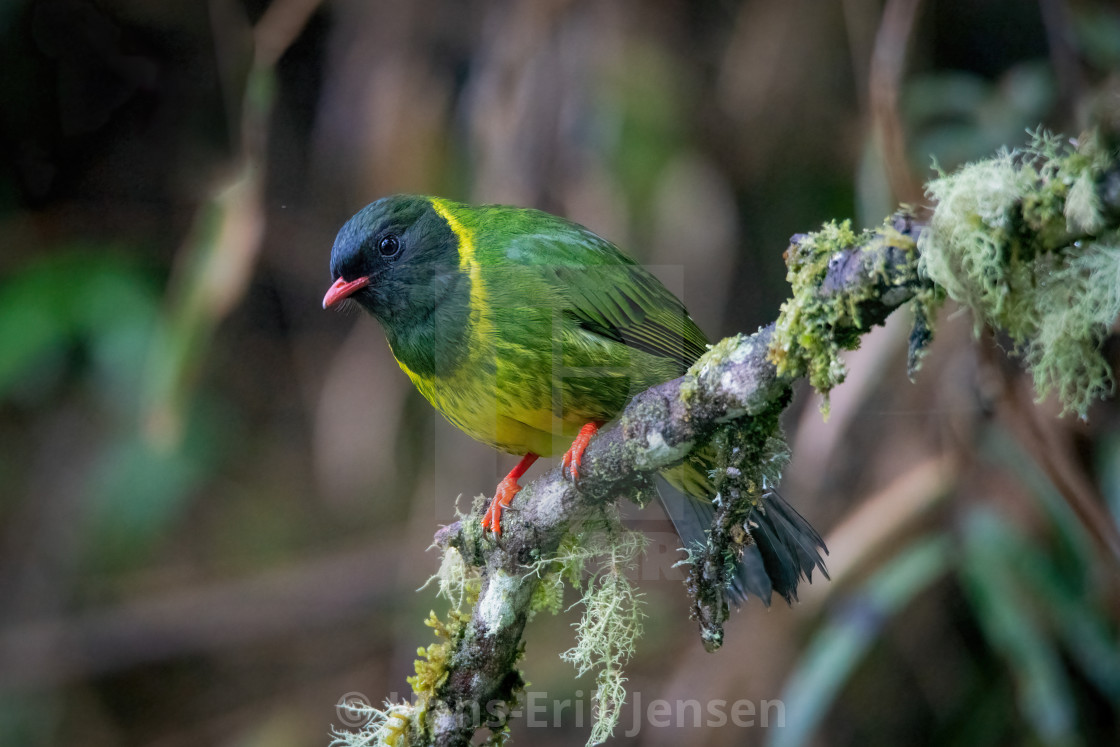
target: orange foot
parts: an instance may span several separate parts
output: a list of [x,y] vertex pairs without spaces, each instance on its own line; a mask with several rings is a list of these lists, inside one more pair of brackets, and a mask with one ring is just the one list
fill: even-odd
[[491,531],[499,538],[501,534],[500,523],[503,509],[509,505],[521,488],[517,481],[538,458],[538,454],[528,453],[522,459],[497,486],[494,497],[485,513],[481,523],[484,530]]
[[579,469],[583,454],[590,440],[599,429],[600,423],[590,422],[583,426],[569,449],[564,455],[562,462],[562,469],[569,472],[573,483],[579,480]]

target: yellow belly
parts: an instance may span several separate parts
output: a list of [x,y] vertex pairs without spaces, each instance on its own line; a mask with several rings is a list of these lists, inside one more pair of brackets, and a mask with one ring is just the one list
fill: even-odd
[[398,359],[399,364],[423,396],[453,424],[475,439],[509,453],[522,455],[530,452],[547,457],[564,451],[590,417],[574,408],[562,408],[559,416],[550,407],[551,397],[540,397],[541,389],[550,387],[550,382],[537,382],[535,387],[514,386],[508,390],[499,385],[496,376],[488,380],[476,373],[483,368],[478,362],[463,365],[452,377],[426,378],[418,375]]

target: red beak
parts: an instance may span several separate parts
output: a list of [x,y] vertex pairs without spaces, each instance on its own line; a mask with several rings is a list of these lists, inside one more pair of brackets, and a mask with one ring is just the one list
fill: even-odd
[[370,277],[360,277],[351,281],[346,281],[340,277],[333,284],[327,292],[323,300],[323,308],[326,309],[333,306],[342,300],[350,296],[357,291],[369,285],[370,281]]

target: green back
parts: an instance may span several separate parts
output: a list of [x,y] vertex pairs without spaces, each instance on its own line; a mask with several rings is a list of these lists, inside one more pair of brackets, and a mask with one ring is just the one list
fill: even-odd
[[494,304],[506,301],[516,306],[528,297],[561,309],[567,321],[586,331],[673,364],[672,370],[679,376],[706,350],[708,340],[689,316],[683,304],[656,277],[609,242],[577,224],[540,211],[499,206],[482,206],[471,210],[479,260],[487,272]]

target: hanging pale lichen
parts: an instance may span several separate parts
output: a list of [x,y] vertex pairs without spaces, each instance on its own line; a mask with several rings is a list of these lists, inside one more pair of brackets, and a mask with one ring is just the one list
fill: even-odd
[[582,600],[585,612],[576,626],[576,645],[560,656],[577,668],[577,676],[596,670],[595,720],[587,745],[603,743],[612,735],[626,697],[624,666],[632,656],[637,641],[643,634],[643,617],[641,595],[626,576],[634,570],[637,559],[644,550],[646,539],[641,533],[624,529],[618,520],[583,549],[597,547],[595,554],[603,558],[601,568],[587,582]]
[[1007,152],[931,181],[926,190],[937,203],[927,231],[919,238],[920,271],[960,304],[972,309],[977,321],[1004,331],[1014,342],[1032,374],[1040,399],[1055,390],[1066,412],[1075,412],[1084,417],[1092,401],[1114,391],[1114,377],[1099,347],[1120,312],[1120,234],[1104,213],[1098,187],[1104,175],[1116,169],[1117,153],[1102,146],[1092,135],[1075,147],[1040,131],[1033,134],[1031,145],[1019,152]]

